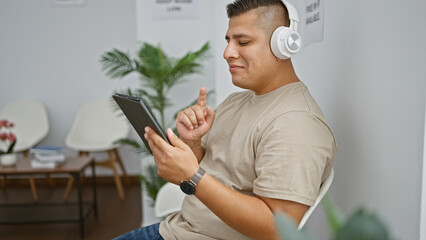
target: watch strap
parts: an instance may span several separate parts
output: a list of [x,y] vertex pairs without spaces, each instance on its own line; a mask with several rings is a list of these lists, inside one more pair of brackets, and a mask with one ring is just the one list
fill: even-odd
[[205,170],[203,168],[199,167],[199,168],[195,174],[193,175],[189,181],[194,187],[196,187],[201,179],[204,175],[205,174]]

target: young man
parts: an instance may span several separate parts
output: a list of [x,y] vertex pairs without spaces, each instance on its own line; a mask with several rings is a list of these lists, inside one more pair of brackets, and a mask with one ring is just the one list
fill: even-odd
[[152,130],[147,127],[145,136],[153,152],[159,175],[168,181],[181,186],[182,190],[189,195],[185,198],[181,212],[171,215],[161,223],[134,231],[122,236],[123,239],[172,239],[184,240],[191,239],[278,239],[273,216],[274,211],[286,212],[296,222],[300,221],[309,206],[313,204],[316,198],[321,184],[330,173],[336,148],[334,138],[319,108],[304,85],[295,74],[291,60],[276,57],[270,48],[271,37],[275,29],[280,26],[289,26],[288,12],[280,0],[237,0],[228,6],[229,26],[225,37],[228,44],[224,52],[224,57],[228,63],[233,83],[247,91],[232,94],[213,111],[210,107],[206,107],[206,88],[201,88],[197,104],[179,113],[176,122],[180,139],[168,128],[167,133],[172,145],[168,144]]

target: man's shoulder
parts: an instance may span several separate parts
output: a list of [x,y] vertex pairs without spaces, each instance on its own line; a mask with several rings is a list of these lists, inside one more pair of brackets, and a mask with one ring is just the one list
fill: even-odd
[[286,91],[282,91],[283,94],[281,95],[279,101],[283,104],[279,104],[279,107],[283,109],[283,112],[292,112],[296,111],[309,112],[316,115],[323,117],[322,111],[304,83],[302,82],[297,82],[288,87]]
[[241,102],[245,102],[254,94],[250,91],[239,91],[241,92],[236,92],[232,93],[227,97],[217,106],[216,110],[223,108],[227,108],[231,106],[240,104]]

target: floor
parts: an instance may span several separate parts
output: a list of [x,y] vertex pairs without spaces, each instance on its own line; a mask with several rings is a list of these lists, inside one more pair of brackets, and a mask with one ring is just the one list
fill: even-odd
[[[125,200],[121,201],[118,196],[114,183],[111,178],[98,178],[97,183],[98,209],[98,218],[96,219],[92,213],[84,222],[84,240],[110,239],[129,231],[139,227],[141,224],[142,215],[141,210],[141,191],[140,184],[137,177],[133,177],[130,184],[123,183],[125,194]],[[80,239],[80,230],[78,222],[74,223],[42,224],[10,225],[0,225],[0,240],[24,240],[28,239],[35,240],[67,240]],[[0,204],[9,203],[14,203],[33,202],[31,192],[28,183],[25,179],[12,179],[7,181],[6,187],[0,187]],[[4,217],[9,219],[17,215],[21,218],[27,219],[33,216],[41,216],[54,217],[60,214],[73,214],[78,210],[75,208],[42,208],[42,213],[38,212],[41,208],[28,207],[17,213],[10,215],[10,208],[0,208],[0,220],[4,221]],[[55,202],[62,201],[62,196],[64,192],[66,182],[66,178],[62,179],[55,179],[54,186],[50,186],[47,181],[41,178],[36,180],[39,202]],[[83,199],[91,199],[92,194],[90,180],[84,179]],[[76,201],[77,197],[77,193],[73,189],[69,201]]]

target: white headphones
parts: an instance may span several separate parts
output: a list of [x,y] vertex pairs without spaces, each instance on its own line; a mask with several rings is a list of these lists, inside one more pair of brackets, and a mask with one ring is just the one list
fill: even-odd
[[300,50],[302,46],[302,42],[301,37],[297,31],[299,21],[299,17],[296,8],[291,4],[284,0],[281,0],[287,9],[290,21],[290,27],[280,26],[273,32],[270,43],[272,52],[277,58],[282,59],[286,59],[290,58]]

